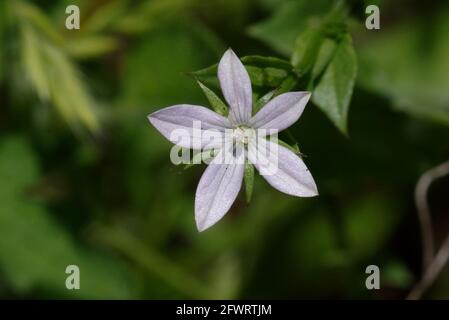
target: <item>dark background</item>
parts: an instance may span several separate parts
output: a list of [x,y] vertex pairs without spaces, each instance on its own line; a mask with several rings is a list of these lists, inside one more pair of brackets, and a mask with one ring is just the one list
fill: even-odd
[[[289,197],[271,188],[260,176],[256,177],[252,202],[246,205],[243,191],[226,217],[211,229],[198,234],[194,221],[194,195],[204,164],[186,170],[169,162],[170,144],[146,121],[147,114],[175,103],[208,104],[199,87],[186,73],[214,65],[229,46],[240,56],[259,54],[289,59],[293,40],[303,27],[303,21],[288,9],[293,1],[284,0],[22,1],[7,0],[0,2],[0,298],[142,298],[146,299],[183,298],[343,298],[402,299],[421,276],[421,237],[413,198],[415,185],[422,173],[449,158],[449,8],[446,1],[377,1],[381,15],[381,30],[365,30],[365,1],[347,1],[351,11],[347,21],[357,54],[358,74],[348,116],[348,136],[343,135],[312,102],[291,130],[319,187],[320,197],[308,199]],[[438,244],[449,231],[448,198],[449,180],[445,177],[431,186],[429,199]],[[65,268],[74,263],[81,269],[81,290],[71,292],[65,288]],[[425,298],[449,298],[449,273],[444,270]],[[81,10],[81,30],[65,29],[65,6],[77,3]],[[367,290],[365,268],[373,263],[381,269],[381,290]]]

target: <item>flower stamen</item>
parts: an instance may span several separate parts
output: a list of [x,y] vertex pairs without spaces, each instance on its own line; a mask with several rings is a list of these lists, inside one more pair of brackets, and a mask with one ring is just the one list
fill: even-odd
[[234,141],[239,144],[248,145],[250,141],[254,138],[255,134],[255,130],[252,128],[242,125],[240,125],[234,129],[233,134]]

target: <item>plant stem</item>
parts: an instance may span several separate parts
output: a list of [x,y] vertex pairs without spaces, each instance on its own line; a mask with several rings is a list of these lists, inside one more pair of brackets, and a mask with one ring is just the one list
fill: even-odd
[[449,174],[449,159],[443,163],[425,172],[419,179],[415,189],[415,201],[422,234],[422,245],[423,259],[422,263],[423,267],[423,274],[420,281],[412,290],[406,299],[419,299],[435,280],[449,259],[449,234],[435,257],[434,255],[434,238],[430,210],[428,202],[428,191],[431,184],[437,179]]
[[415,300],[420,299],[424,292],[431,286],[446,264],[449,258],[449,234],[437,254],[433,260],[427,268],[422,278],[409,294],[406,299],[409,300]]

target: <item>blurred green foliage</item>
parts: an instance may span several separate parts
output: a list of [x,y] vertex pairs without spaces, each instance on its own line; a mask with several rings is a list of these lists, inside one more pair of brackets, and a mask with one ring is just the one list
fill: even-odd
[[449,31],[449,8],[443,8],[431,21],[427,18],[408,19],[401,24],[392,28],[390,32],[380,35],[371,41],[363,44],[360,49],[360,53],[362,66],[360,82],[366,88],[383,94],[393,100],[394,106],[398,109],[417,116],[424,117],[449,125],[449,43],[446,38]]
[[[364,29],[365,1],[238,0],[163,0],[19,1],[0,1],[0,297],[8,298],[402,298],[419,275],[419,236],[413,203],[413,186],[422,172],[449,157],[449,89],[449,43],[447,39],[449,8],[443,1],[380,1],[381,30]],[[321,196],[311,199],[299,199],[278,193],[248,168],[246,190],[252,201],[248,205],[243,191],[231,210],[220,223],[202,234],[196,231],[193,212],[195,187],[205,166],[174,166],[169,159],[170,144],[147,123],[146,114],[175,103],[211,105],[223,109],[216,76],[216,63],[229,45],[242,57],[255,87],[255,111],[275,95],[290,90],[310,90],[314,94],[301,119],[280,138],[301,154],[316,179]],[[447,232],[447,181],[434,188],[431,204],[442,232]],[[381,268],[381,291],[365,290],[365,267],[373,263]],[[65,266],[75,264],[81,268],[81,290],[72,292],[65,288]],[[67,30],[64,25],[66,5],[77,4],[81,10],[81,30]],[[430,297],[448,298],[447,273]],[[211,90],[201,90],[195,79]]]

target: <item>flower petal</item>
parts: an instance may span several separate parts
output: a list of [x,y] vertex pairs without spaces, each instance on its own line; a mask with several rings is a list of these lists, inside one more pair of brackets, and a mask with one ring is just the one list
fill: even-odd
[[310,92],[288,92],[275,97],[270,101],[251,119],[249,123],[252,127],[264,129],[268,130],[273,129],[280,131],[286,129],[298,120],[302,113],[311,95]]
[[196,192],[195,201],[195,218],[197,227],[199,231],[203,231],[210,227],[220,220],[228,211],[234,202],[238,194],[242,184],[244,169],[244,164],[238,161],[234,161],[230,164],[223,163],[223,151],[220,151],[214,160],[210,163],[200,179]]
[[284,193],[295,196],[304,197],[312,197],[318,195],[317,187],[311,174],[302,160],[296,154],[284,147],[260,137],[257,141],[249,144],[248,151],[248,158],[250,163],[254,164],[258,171],[267,181],[271,186]]
[[232,50],[228,49],[220,60],[218,67],[218,77],[223,94],[230,108],[229,119],[237,124],[247,123],[251,116],[252,104],[252,91],[250,79],[247,71],[240,60]]
[[169,107],[160,110],[153,113],[148,116],[150,123],[164,136],[173,143],[185,148],[200,149],[204,149],[207,143],[209,147],[213,147],[210,143],[210,134],[207,140],[204,134],[205,130],[209,130],[208,133],[215,131],[218,135],[222,135],[226,128],[230,128],[229,120],[207,108],[200,106],[183,104]]

